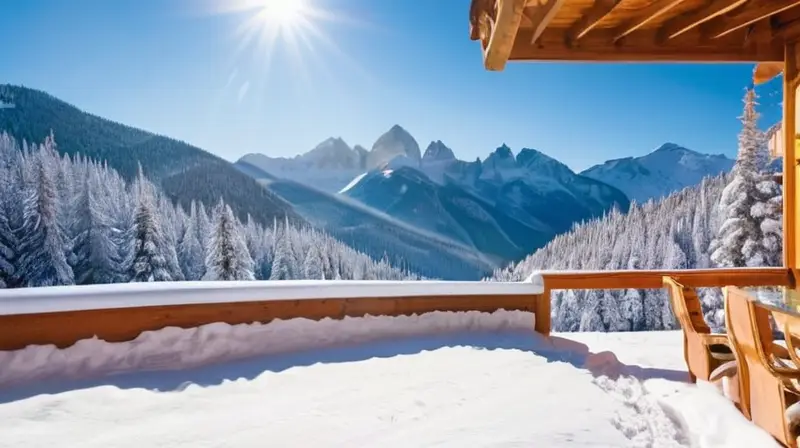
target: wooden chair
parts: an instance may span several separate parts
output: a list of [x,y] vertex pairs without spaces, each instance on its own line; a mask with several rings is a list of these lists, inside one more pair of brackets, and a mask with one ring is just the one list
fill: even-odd
[[694,289],[685,287],[673,278],[664,276],[663,283],[668,290],[672,308],[683,331],[684,341],[684,354],[689,374],[690,381],[694,383],[698,378],[707,381],[718,383],[725,377],[731,378],[734,384],[736,371],[734,354],[729,344],[728,337],[723,334],[712,334],[703,316],[700,301]]
[[769,319],[769,311],[760,307],[743,291],[734,287],[724,287],[726,324],[731,342],[737,361],[741,411],[758,426],[767,431],[780,442],[789,447],[797,447],[796,437],[787,418],[787,409],[800,401],[800,393],[792,384],[792,380],[800,379],[800,370],[776,364],[775,346]]

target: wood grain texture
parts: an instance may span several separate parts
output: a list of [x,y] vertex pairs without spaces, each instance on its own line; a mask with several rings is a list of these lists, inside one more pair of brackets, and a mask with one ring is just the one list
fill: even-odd
[[190,328],[221,321],[232,325],[257,322],[267,323],[275,319],[305,318],[315,320],[327,318],[339,319],[369,315],[393,316],[419,314],[435,311],[470,311],[493,312],[501,309],[537,312],[537,307],[546,306],[547,318],[537,319],[537,330],[549,333],[549,300],[544,300],[542,295],[477,295],[473,296],[430,296],[416,297],[280,300],[204,304],[140,307],[30,314],[0,315],[0,350],[15,350],[31,345],[53,344],[61,348],[70,346],[79,340],[95,337],[110,342],[130,341],[143,332],[169,327]]

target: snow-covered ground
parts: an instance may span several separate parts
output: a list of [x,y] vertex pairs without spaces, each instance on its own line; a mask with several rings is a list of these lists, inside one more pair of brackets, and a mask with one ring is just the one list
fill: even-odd
[[[262,447],[413,447],[436,446],[473,447],[496,446],[573,447],[777,447],[766,433],[751,425],[712,386],[684,384],[686,376],[680,332],[557,334],[548,339],[534,333],[531,313],[501,311],[494,313],[437,313],[408,317],[376,317],[316,322],[298,320],[231,327],[221,323],[193,330],[172,329],[143,335],[135,342],[114,344],[91,340],[62,351],[35,346],[18,352],[0,353],[0,378],[15,378],[0,389],[0,447]],[[116,369],[128,372],[107,375]]]

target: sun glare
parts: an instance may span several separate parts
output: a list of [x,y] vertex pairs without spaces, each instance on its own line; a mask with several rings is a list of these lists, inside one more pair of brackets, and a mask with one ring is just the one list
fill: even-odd
[[271,69],[290,70],[292,83],[299,91],[308,92],[313,87],[312,76],[335,75],[327,72],[331,55],[340,66],[345,65],[369,78],[368,74],[353,60],[340,49],[336,41],[329,36],[324,25],[333,26],[333,22],[344,23],[349,27],[369,25],[345,14],[327,9],[321,4],[326,0],[203,0],[209,3],[211,14],[231,14],[237,17],[238,24],[234,30],[235,48],[231,53],[234,67],[226,86],[237,90],[237,98],[241,101],[247,96],[263,97],[264,88],[273,89],[269,77]]
[[262,4],[261,9],[258,13],[258,17],[268,26],[285,27],[291,28],[308,19],[308,14],[310,11],[309,5],[307,0],[261,0]]

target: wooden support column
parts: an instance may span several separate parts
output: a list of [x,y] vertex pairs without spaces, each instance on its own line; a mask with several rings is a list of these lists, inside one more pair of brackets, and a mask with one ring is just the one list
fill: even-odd
[[798,206],[797,173],[798,169],[795,138],[797,127],[797,89],[800,79],[800,60],[798,53],[800,46],[797,42],[785,43],[784,57],[783,100],[783,131],[784,145],[783,178],[783,225],[784,237],[783,241],[784,265],[791,271],[795,279],[800,263],[797,244],[800,239],[800,228],[798,228]]
[[545,288],[542,294],[535,297],[536,302],[534,314],[535,323],[535,331],[546,336],[549,336],[551,331],[551,291],[545,283]]

